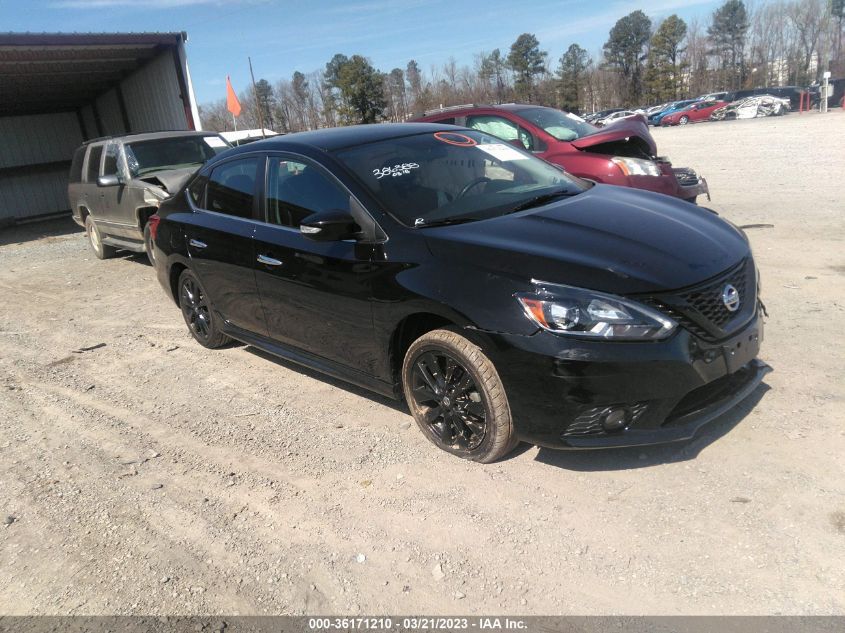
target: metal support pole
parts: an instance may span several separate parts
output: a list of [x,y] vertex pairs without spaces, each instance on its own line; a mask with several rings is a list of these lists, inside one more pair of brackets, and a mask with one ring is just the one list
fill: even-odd
[[251,57],[248,57],[249,65],[253,88],[256,105],[257,111],[258,109],[259,123],[261,128],[262,138],[266,138],[264,130],[264,125],[261,104],[259,103],[257,90],[256,83],[254,77],[253,69],[251,61]]

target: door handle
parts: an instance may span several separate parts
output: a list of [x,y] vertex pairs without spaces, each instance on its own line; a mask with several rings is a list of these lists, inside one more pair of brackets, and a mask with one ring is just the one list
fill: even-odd
[[277,259],[272,258],[264,255],[260,255],[256,258],[258,262],[269,266],[280,266],[284,263]]
[[207,248],[207,244],[201,241],[193,239],[189,239],[189,245],[196,248],[200,249],[204,249]]

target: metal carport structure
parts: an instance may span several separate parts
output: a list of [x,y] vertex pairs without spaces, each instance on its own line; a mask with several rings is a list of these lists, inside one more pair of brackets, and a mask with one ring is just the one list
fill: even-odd
[[85,140],[102,136],[165,130],[199,129],[200,124],[185,53],[186,33],[143,33],[53,34],[15,33],[0,34],[0,225],[69,211],[66,190],[68,169],[73,151]]

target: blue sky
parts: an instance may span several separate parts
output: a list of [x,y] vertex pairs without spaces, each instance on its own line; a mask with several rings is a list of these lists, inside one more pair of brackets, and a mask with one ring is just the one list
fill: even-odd
[[197,100],[201,103],[225,97],[225,75],[231,75],[236,91],[247,89],[249,78],[247,56],[251,56],[257,79],[263,77],[274,83],[298,70],[306,73],[320,69],[336,53],[366,55],[380,71],[404,66],[411,57],[417,60],[424,71],[453,57],[461,64],[471,64],[476,53],[500,48],[504,54],[521,32],[535,33],[553,65],[570,43],[576,42],[593,53],[599,50],[615,20],[636,9],[643,9],[655,21],[675,12],[685,19],[698,16],[704,21],[719,2],[715,0],[605,0],[530,0],[351,0],[343,1],[319,0],[0,0],[0,31],[64,32],[183,31],[188,32],[188,58]]

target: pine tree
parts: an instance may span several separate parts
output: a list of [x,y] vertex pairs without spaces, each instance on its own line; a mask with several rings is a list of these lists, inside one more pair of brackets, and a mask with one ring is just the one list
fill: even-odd
[[740,88],[745,78],[744,51],[747,31],[749,27],[749,19],[744,3],[740,0],[727,0],[724,4],[714,11],[711,24],[708,28],[708,35],[713,46],[713,51],[722,58],[723,82],[724,87]]
[[531,103],[534,93],[534,77],[545,72],[545,60],[547,53],[540,51],[538,39],[532,34],[523,32],[512,45],[507,60],[507,65],[515,73],[515,90],[519,99],[524,99]]
[[502,103],[505,98],[506,87],[505,78],[506,61],[502,57],[499,48],[493,50],[490,54],[483,57],[479,74],[480,79],[489,85],[492,84],[495,103]]
[[608,41],[604,44],[604,52],[608,66],[620,70],[626,83],[627,93],[626,97],[629,103],[638,103],[642,94],[642,63],[645,58],[643,50],[651,35],[651,21],[641,10],[637,10],[618,20],[610,32]]
[[340,90],[345,108],[344,114],[348,123],[374,123],[380,119],[387,105],[384,93],[383,75],[372,66],[367,59],[359,55],[354,55],[345,63],[340,65],[337,75],[337,84]]
[[680,61],[680,57],[685,49],[681,45],[686,36],[687,28],[686,23],[679,17],[673,14],[661,23],[650,41],[645,78],[645,83],[652,101],[659,102],[678,99],[682,82],[681,77],[683,66]]
[[276,103],[275,95],[272,87],[266,79],[260,79],[255,85],[255,101],[261,115],[260,121],[263,122],[264,127],[268,129],[274,129],[275,123],[273,113],[275,109]]
[[579,112],[580,110],[582,88],[586,80],[586,72],[592,62],[587,51],[581,47],[577,43],[573,43],[561,57],[558,72],[558,79],[560,98],[560,106],[564,109]]

